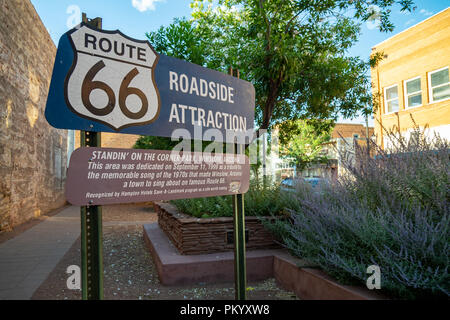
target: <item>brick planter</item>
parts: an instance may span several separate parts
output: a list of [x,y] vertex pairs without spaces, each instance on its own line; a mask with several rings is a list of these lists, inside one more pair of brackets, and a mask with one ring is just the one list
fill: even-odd
[[[233,217],[209,218],[194,218],[178,211],[175,206],[169,203],[158,202],[153,204],[158,215],[158,224],[180,253],[184,255],[190,255],[232,251],[234,247],[233,238]],[[246,235],[247,237],[246,249],[261,249],[278,248],[271,233],[265,229],[257,217],[246,217],[245,222]]]
[[[341,285],[322,271],[302,266],[310,265],[310,263],[293,257],[284,249],[268,249],[264,250],[251,250],[246,253],[247,281],[259,281],[273,277],[285,289],[294,292],[302,300],[370,300],[389,299],[375,290],[369,290],[365,287]],[[181,255],[171,243],[166,235],[156,223],[143,225],[144,239],[151,253],[157,269],[159,278],[163,285],[203,285],[207,283],[232,283],[234,279],[234,257],[233,252],[226,252],[210,254],[188,255]]]

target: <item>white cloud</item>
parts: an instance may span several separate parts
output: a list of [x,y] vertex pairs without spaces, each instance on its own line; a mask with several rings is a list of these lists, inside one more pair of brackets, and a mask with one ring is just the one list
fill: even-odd
[[434,13],[425,9],[421,9],[420,12],[422,14],[426,16],[430,16]]
[[372,30],[379,27],[380,23],[380,9],[377,5],[373,5],[368,8],[373,12],[366,22],[366,25],[369,30]]
[[405,23],[405,27],[406,26],[412,25],[415,21],[415,19],[410,19]]
[[164,0],[132,0],[132,6],[141,12],[144,12],[148,10],[155,10],[155,3],[163,1]]

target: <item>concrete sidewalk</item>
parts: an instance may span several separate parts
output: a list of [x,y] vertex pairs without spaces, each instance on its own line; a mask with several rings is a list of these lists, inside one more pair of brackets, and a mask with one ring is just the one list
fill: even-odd
[[47,219],[21,234],[1,244],[0,245],[0,299],[12,300],[21,299],[30,299],[35,291],[46,278],[60,260],[73,244],[80,234],[80,207],[70,206],[61,211],[60,213]]

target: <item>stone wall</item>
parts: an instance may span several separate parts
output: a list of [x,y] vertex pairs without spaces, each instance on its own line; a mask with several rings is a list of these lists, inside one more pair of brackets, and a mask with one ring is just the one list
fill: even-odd
[[[158,216],[158,224],[181,254],[188,255],[232,251],[234,250],[233,233],[233,218],[229,217],[213,218],[204,218],[200,219],[189,216],[178,211],[175,206],[169,203],[155,203],[154,206]],[[246,244],[246,249],[265,249],[278,247],[271,233],[264,228],[257,217],[245,217],[245,228],[248,233],[248,241]],[[227,233],[231,232],[231,244],[227,240]]]
[[44,214],[65,204],[64,188],[67,158],[67,131],[51,128],[44,116],[45,105],[52,72],[56,48],[38,15],[29,0],[0,0],[0,231],[6,230],[31,218]]

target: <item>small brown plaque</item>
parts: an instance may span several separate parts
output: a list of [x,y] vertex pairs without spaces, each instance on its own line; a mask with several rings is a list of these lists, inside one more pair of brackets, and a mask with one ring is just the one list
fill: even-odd
[[143,202],[158,200],[167,200],[237,194],[247,192],[249,185],[250,166],[248,158],[244,155],[222,154],[209,154],[198,152],[187,152],[175,153],[171,151],[159,150],[124,149],[83,147],[76,150],[71,157],[68,171],[66,187],[66,198],[71,204],[80,206]]

